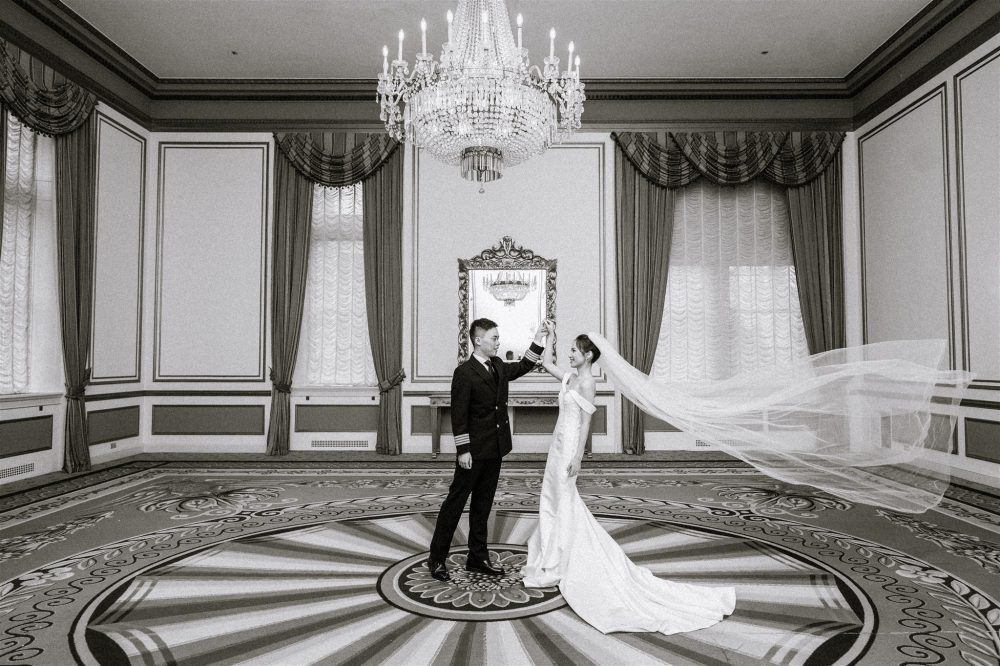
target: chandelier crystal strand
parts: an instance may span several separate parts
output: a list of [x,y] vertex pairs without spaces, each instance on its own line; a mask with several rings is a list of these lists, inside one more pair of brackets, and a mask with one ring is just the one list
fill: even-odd
[[483,286],[497,300],[503,302],[506,307],[513,307],[516,302],[524,299],[527,294],[538,286],[537,277],[533,276],[529,277],[523,273],[504,272],[491,279],[488,275],[483,278]]
[[501,178],[503,167],[516,165],[556,144],[580,128],[585,97],[584,84],[579,81],[579,57],[566,63],[566,71],[560,71],[559,60],[554,54],[554,29],[550,33],[550,53],[541,69],[529,64],[527,49],[520,48],[522,21],[518,15],[518,39],[516,44],[503,0],[460,0],[455,16],[448,14],[449,41],[444,44],[438,63],[426,50],[426,24],[421,22],[421,52],[416,55],[412,72],[402,56],[403,32],[399,32],[399,48],[396,59],[388,63],[388,48],[383,46],[383,71],[379,77],[377,98],[380,105],[380,117],[391,137],[423,149],[444,163],[460,166],[464,178],[485,183]]

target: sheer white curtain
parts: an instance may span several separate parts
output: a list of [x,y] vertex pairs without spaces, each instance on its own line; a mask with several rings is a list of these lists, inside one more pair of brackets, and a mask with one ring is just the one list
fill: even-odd
[[306,372],[306,383],[316,386],[376,386],[377,382],[369,339],[366,309],[363,244],[362,185],[358,184],[341,188],[314,186],[308,280],[303,328]]
[[674,225],[663,319],[651,377],[666,381],[717,380],[809,356],[801,315],[790,244],[787,202],[782,188],[760,179],[738,187],[722,187],[702,179],[677,191],[674,203]]
[[3,231],[0,252],[0,394],[25,392],[29,389],[31,248],[35,206],[35,164],[36,134],[12,115],[8,113],[5,162],[4,203],[2,214]]

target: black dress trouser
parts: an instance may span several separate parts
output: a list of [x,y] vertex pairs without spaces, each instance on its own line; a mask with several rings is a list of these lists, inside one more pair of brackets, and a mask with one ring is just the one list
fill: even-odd
[[500,474],[502,458],[490,458],[478,460],[474,459],[471,468],[467,470],[456,464],[453,480],[447,497],[442,505],[438,515],[434,534],[431,542],[430,559],[441,563],[447,558],[453,537],[469,496],[472,498],[469,513],[469,559],[489,562],[487,543],[488,522]]

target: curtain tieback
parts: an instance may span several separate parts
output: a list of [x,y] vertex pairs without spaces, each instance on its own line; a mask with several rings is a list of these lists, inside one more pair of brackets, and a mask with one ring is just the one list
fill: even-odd
[[378,386],[380,394],[386,393],[402,383],[403,380],[406,376],[405,370],[401,368],[391,379],[378,382]]
[[269,377],[275,391],[286,394],[290,394],[291,390],[291,383],[281,383],[276,379],[276,375],[273,368],[270,371]]
[[79,384],[76,385],[64,384],[66,390],[65,397],[69,400],[84,400],[86,388],[90,384],[91,369],[87,367]]

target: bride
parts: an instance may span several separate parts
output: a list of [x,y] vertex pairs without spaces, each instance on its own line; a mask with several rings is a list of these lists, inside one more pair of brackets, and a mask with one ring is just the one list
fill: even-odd
[[538,526],[529,539],[527,562],[523,570],[524,587],[549,587],[557,585],[569,605],[584,620],[604,633],[616,631],[647,631],[668,634],[691,631],[711,626],[733,612],[735,605],[735,589],[731,587],[711,587],[672,582],[657,578],[647,569],[633,564],[617,544],[603,529],[585,505],[576,488],[576,481],[594,408],[595,382],[590,369],[601,353],[587,335],[577,337],[569,353],[570,371],[565,372],[553,363],[554,323],[547,320],[544,325],[548,334],[542,363],[546,371],[563,382],[559,397],[559,415],[546,463],[540,500]]

